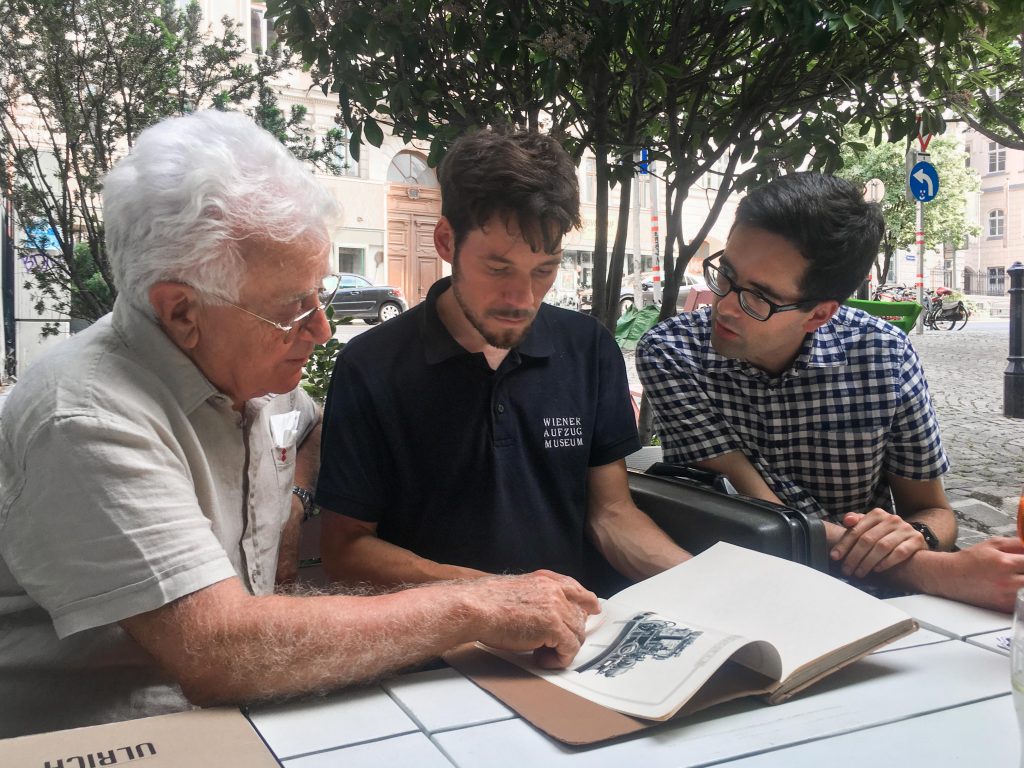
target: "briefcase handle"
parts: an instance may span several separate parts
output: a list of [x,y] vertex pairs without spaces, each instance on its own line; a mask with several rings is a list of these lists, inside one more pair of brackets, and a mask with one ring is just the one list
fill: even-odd
[[649,475],[676,478],[703,487],[710,487],[722,493],[732,496],[741,495],[726,475],[702,468],[689,465],[683,465],[661,462],[655,462],[644,472]]

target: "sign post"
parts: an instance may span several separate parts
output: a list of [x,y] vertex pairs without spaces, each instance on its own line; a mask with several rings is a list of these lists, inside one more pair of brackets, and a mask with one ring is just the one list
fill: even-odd
[[643,307],[642,264],[640,228],[640,215],[641,201],[640,196],[642,179],[647,175],[647,152],[645,148],[635,155],[638,165],[637,172],[634,176],[634,197],[635,203],[632,210],[633,248],[633,292],[634,306],[638,311]]
[[[907,187],[906,191],[908,199],[914,200],[916,205],[916,226],[915,237],[918,259],[916,279],[916,285],[919,304],[924,308],[924,253],[925,249],[923,215],[923,204],[934,199],[939,190],[939,178],[935,167],[928,161],[930,157],[926,151],[932,134],[922,135],[919,132],[918,139],[921,149],[920,153],[912,149],[907,154]],[[924,334],[924,311],[922,311],[917,320],[917,334]]]
[[652,251],[652,291],[654,302],[660,306],[662,300],[662,284],[660,270],[660,243],[658,199],[656,177],[653,172],[653,168],[649,164],[650,176],[649,184],[650,200],[650,220]]

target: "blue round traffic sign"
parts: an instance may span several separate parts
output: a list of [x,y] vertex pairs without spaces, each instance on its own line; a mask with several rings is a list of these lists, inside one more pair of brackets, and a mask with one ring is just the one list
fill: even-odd
[[939,178],[935,168],[930,162],[922,161],[914,165],[908,178],[908,182],[911,193],[915,199],[924,202],[931,201],[939,191]]

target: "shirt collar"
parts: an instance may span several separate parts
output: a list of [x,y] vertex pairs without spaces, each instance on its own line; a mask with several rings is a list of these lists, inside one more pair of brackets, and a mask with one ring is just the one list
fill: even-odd
[[805,369],[810,368],[825,368],[846,365],[847,357],[840,337],[839,326],[845,324],[847,311],[846,306],[840,306],[838,312],[812,334],[808,334],[791,368]]
[[[812,368],[825,368],[846,365],[847,359],[839,334],[839,326],[845,323],[847,311],[846,306],[841,306],[839,310],[829,321],[812,333],[806,335],[798,352],[790,366],[778,378],[788,378],[798,375],[800,371]],[[710,308],[703,310],[707,331],[703,339],[705,361],[707,370],[741,370],[770,378],[775,378],[742,360],[722,356],[713,347],[710,336]]]
[[114,330],[141,363],[162,381],[175,398],[184,412],[190,413],[207,399],[221,394],[184,352],[176,346],[166,334],[155,318],[133,306],[122,294],[115,301],[112,322]]
[[[442,321],[437,310],[437,300],[451,285],[451,276],[440,279],[431,286],[424,302],[424,311],[421,323],[421,331],[424,344],[425,357],[428,364],[435,364],[457,356],[471,354],[455,340]],[[535,319],[522,342],[514,349],[519,355],[537,358],[549,357],[553,353],[552,336],[549,315],[552,310],[550,306],[542,303]]]

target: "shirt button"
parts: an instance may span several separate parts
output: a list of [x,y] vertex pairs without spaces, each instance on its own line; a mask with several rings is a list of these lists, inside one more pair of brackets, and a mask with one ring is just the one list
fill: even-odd
[[503,404],[499,403],[496,407],[496,412],[499,414],[503,414],[505,410],[505,406]]

